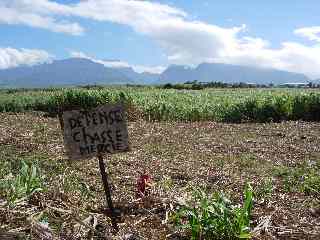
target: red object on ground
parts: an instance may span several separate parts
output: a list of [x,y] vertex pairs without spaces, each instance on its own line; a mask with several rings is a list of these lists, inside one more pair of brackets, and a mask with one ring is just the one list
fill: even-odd
[[144,174],[140,176],[137,181],[137,191],[139,196],[142,197],[146,196],[148,191],[147,191],[151,185],[151,176],[146,174]]

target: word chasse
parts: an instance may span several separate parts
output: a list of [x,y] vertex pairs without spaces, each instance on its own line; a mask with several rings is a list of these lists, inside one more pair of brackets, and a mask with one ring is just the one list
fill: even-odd
[[127,151],[128,149],[128,135],[124,112],[121,106],[116,105],[114,106],[105,105],[97,108],[91,111],[69,111],[63,113],[64,133],[65,144],[70,157],[73,158],[81,158],[94,156],[100,153],[113,153]]

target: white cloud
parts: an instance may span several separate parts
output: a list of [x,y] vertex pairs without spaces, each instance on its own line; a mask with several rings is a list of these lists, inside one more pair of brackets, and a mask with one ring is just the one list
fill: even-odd
[[310,46],[306,46],[298,43],[292,42],[283,42],[280,49],[273,49],[257,44],[258,45],[250,44],[248,47],[237,49],[229,55],[224,55],[216,59],[217,62],[221,62],[234,64],[254,66],[268,68],[272,68],[305,74],[311,78],[318,78],[320,75],[320,54],[320,45]]
[[94,59],[94,61],[102,64],[106,66],[106,67],[117,68],[124,68],[131,67],[129,63],[123,61],[117,60],[102,60]]
[[320,42],[320,26],[312,26],[314,27],[310,27],[300,28],[295,30],[294,33],[300,36],[305,37],[312,41],[315,41]]
[[3,69],[15,67],[22,65],[29,65],[29,66],[37,64],[51,61],[52,57],[50,54],[43,50],[33,49],[24,49],[4,48],[0,48],[0,69]]
[[107,67],[116,68],[121,68],[130,67],[130,65],[126,62],[115,60],[100,60],[90,56],[80,51],[71,51],[70,54],[71,57],[78,58],[83,58],[88,59],[94,62],[102,64]]
[[71,51],[70,54],[71,57],[76,58],[84,58],[92,60],[91,59],[88,55],[85,54],[85,53],[78,51]]
[[48,9],[42,13],[38,13],[37,8],[36,9],[38,3],[51,3],[46,1],[40,0],[36,0],[31,2],[28,0],[10,0],[12,1],[5,0],[0,1],[0,24],[19,25],[23,25],[49,30],[54,32],[58,32],[65,33],[73,35],[80,35],[84,33],[84,28],[77,23],[73,23],[66,20],[59,21],[50,15]]
[[150,73],[159,74],[163,72],[166,68],[167,67],[161,66],[152,66],[136,65],[132,65],[132,67],[136,72],[141,73],[145,72]]
[[[203,62],[219,62],[273,68],[304,73],[311,77],[320,77],[320,63],[319,44],[305,45],[294,42],[283,42],[280,48],[271,48],[267,40],[249,36],[245,25],[231,28],[225,28],[192,19],[187,13],[174,7],[152,1],[128,0],[83,0],[73,4],[61,4],[47,0],[2,0],[0,7],[9,8],[19,13],[21,17],[16,24],[22,24],[49,29],[53,31],[75,34],[80,34],[85,30],[78,23],[68,21],[71,17],[84,18],[96,21],[106,21],[129,26],[138,33],[146,35],[158,43],[166,54],[169,63],[193,65]],[[297,29],[294,33],[315,41],[319,41],[319,27]],[[14,24],[14,18],[4,17],[0,12],[0,21]],[[107,63],[111,64],[121,64],[119,63]]]
[[152,66],[136,65],[132,65],[127,62],[118,60],[101,60],[97,59],[94,57],[89,56],[86,54],[82,52],[78,51],[71,51],[70,54],[71,57],[80,58],[85,58],[97,63],[103,64],[104,66],[112,68],[133,68],[133,70],[139,73],[145,72],[152,73],[160,73],[164,71],[165,69],[165,67],[161,66]]

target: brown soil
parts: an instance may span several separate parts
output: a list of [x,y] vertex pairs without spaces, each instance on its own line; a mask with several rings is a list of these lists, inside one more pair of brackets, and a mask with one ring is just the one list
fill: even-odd
[[[320,149],[320,123],[291,122],[264,124],[227,124],[210,122],[188,123],[176,123],[135,121],[128,124],[131,152],[106,157],[106,162],[113,188],[113,202],[122,215],[118,217],[120,230],[117,235],[113,235],[113,239],[122,239],[125,235],[142,239],[178,239],[183,237],[166,218],[166,213],[183,199],[188,197],[191,187],[202,187],[210,191],[225,191],[236,203],[240,201],[245,182],[250,182],[258,192],[266,179],[271,179],[273,191],[269,197],[257,197],[254,206],[252,229],[264,222],[265,228],[255,228],[254,239],[320,239],[320,196],[315,194],[307,194],[298,190],[285,190],[283,178],[273,174],[276,169],[283,167],[295,168],[303,163],[319,163]],[[21,200],[17,205],[8,207],[0,197],[0,232],[18,232],[35,235],[37,231],[37,221],[45,216],[53,235],[60,238],[71,239],[72,231],[82,239],[88,234],[90,222],[86,224],[81,221],[89,217],[97,220],[96,232],[91,233],[98,239],[98,235],[107,236],[111,228],[110,221],[104,208],[105,200],[97,160],[92,159],[70,163],[64,153],[63,140],[58,120],[54,118],[46,118],[40,112],[26,114],[0,114],[0,161],[14,161],[18,159],[31,159],[40,166],[47,188],[44,192],[33,194],[30,198]],[[149,174],[153,180],[151,194],[143,200],[139,199],[136,194],[136,181],[143,172]],[[79,221],[84,227],[79,231]],[[88,189],[90,197],[83,189]]]

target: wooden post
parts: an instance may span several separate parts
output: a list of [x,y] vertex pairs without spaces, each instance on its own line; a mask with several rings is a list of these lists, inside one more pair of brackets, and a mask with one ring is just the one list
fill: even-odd
[[116,232],[120,231],[119,230],[118,225],[116,220],[116,216],[112,201],[110,187],[108,181],[108,179],[107,174],[105,170],[105,166],[102,155],[100,154],[98,154],[99,166],[103,184],[106,197],[107,204],[111,212],[111,218],[113,227]]

